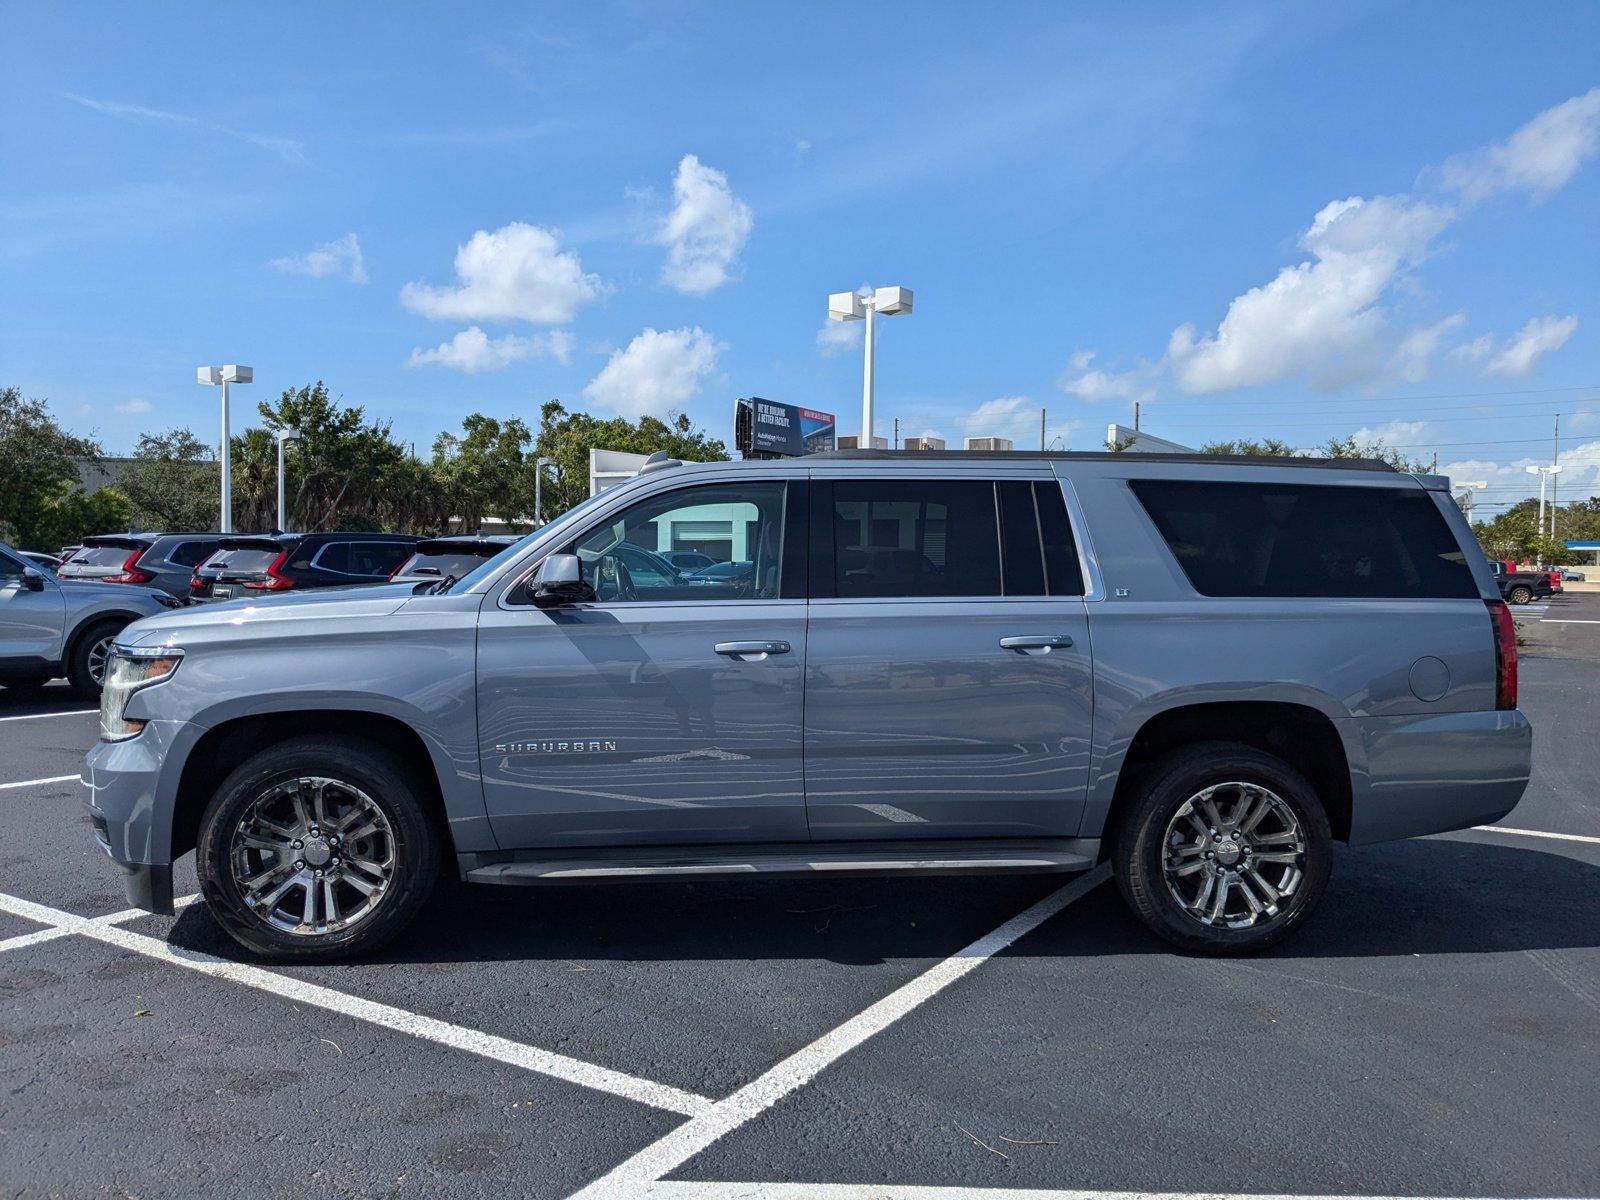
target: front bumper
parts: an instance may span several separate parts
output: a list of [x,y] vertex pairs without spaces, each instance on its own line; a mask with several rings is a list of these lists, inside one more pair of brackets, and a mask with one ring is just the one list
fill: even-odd
[[82,775],[92,827],[99,845],[125,874],[128,899],[133,906],[163,914],[172,914],[171,832],[172,796],[163,790],[163,769],[170,753],[180,744],[186,749],[197,731],[187,723],[151,720],[137,737],[121,742],[98,742],[86,757]]

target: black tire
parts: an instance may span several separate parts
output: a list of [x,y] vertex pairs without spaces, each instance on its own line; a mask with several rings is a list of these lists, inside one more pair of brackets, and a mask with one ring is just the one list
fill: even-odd
[[[275,744],[248,758],[223,781],[208,805],[197,834],[196,863],[201,891],[220,923],[244,948],[267,959],[286,962],[328,961],[369,953],[400,933],[424,906],[438,878],[445,841],[425,791],[409,779],[405,765],[380,746],[360,738],[310,734]],[[392,870],[372,910],[345,928],[321,932],[293,933],[278,927],[246,901],[232,862],[234,833],[257,800],[285,782],[314,776],[334,781],[336,788],[357,789],[383,813],[392,842]]]
[[1527,585],[1517,585],[1511,589],[1508,598],[1512,604],[1525,605],[1531,602],[1533,598],[1533,591]]
[[67,677],[76,694],[88,699],[98,699],[102,689],[100,679],[96,678],[93,664],[97,651],[117,635],[130,622],[120,619],[97,621],[75,637],[67,663]]
[[[1185,952],[1209,955],[1239,955],[1257,952],[1281,940],[1304,922],[1325,891],[1331,871],[1331,834],[1327,815],[1314,789],[1298,771],[1273,755],[1236,743],[1212,742],[1192,745],[1165,755],[1141,774],[1130,802],[1112,833],[1111,859],[1119,888],[1127,904],[1157,935]],[[1265,789],[1291,809],[1304,843],[1297,882],[1253,924],[1239,928],[1207,923],[1175,896],[1166,874],[1169,830],[1188,801],[1212,785],[1237,782]],[[1252,899],[1262,899],[1256,888],[1224,883],[1223,896],[1228,901],[1248,890]],[[1226,869],[1210,861],[1199,869],[1208,873]],[[1195,835],[1198,845],[1207,844],[1203,831]],[[1193,887],[1205,886],[1203,876]],[[1178,831],[1187,837],[1188,825]],[[1230,856],[1240,852],[1228,846]]]

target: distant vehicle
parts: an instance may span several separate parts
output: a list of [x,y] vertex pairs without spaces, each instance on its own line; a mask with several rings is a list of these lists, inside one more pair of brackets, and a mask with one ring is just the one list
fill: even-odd
[[418,542],[413,553],[397,566],[390,578],[392,582],[401,583],[438,582],[446,578],[460,578],[522,539],[520,535],[451,535]]
[[106,671],[111,643],[131,622],[181,606],[174,598],[155,590],[89,581],[61,581],[28,562],[21,554],[0,543],[0,686],[9,689],[35,688],[64,675],[82,696],[98,696]]
[[1548,571],[1518,571],[1507,569],[1514,564],[1494,559],[1489,564],[1496,580],[1502,598],[1513,604],[1522,605],[1530,603],[1536,599],[1550,596],[1553,590]]
[[1586,576],[1584,572],[1569,568],[1562,570],[1563,580],[1571,582],[1586,582]]
[[1548,571],[1553,592],[1560,592],[1564,591],[1564,573],[1559,567]]
[[18,555],[52,576],[56,576],[60,564],[58,559],[50,554],[33,551],[17,551]]
[[[369,952],[415,918],[447,863],[467,881],[500,885],[776,876],[1087,871],[1107,861],[1128,904],[1156,933],[1192,953],[1260,951],[1301,926],[1325,892],[1338,840],[1359,845],[1498,822],[1528,783],[1533,732],[1518,703],[1514,622],[1447,481],[1361,460],[1248,460],[1196,455],[863,452],[780,460],[657,464],[568,513],[449,588],[373,587],[183,611],[135,625],[116,645],[98,742],[84,764],[89,825],[141,909],[173,911],[173,861],[193,850],[200,893],[223,929],[255,954],[296,963]],[[713,524],[755,568],[753,588],[685,578],[651,548],[677,527]],[[1396,878],[1389,905],[1431,885]]]
[[57,553],[57,564],[63,563],[81,548],[81,544],[70,544],[61,547]]
[[223,536],[215,553],[198,566],[190,580],[189,598],[206,603],[294,590],[388,583],[390,575],[412,552],[420,539],[409,535],[341,531],[324,533]]
[[716,565],[718,560],[702,552],[690,550],[673,550],[661,552],[661,557],[681,572],[692,573]]
[[754,581],[755,564],[751,561],[728,561],[719,563],[689,573],[689,579],[720,583],[725,583],[748,589]]
[[218,548],[222,535],[217,533],[141,533],[92,536],[84,539],[83,545],[70,561],[62,565],[59,574],[66,579],[87,579],[157,588],[179,598],[187,598],[190,593],[189,581],[196,567]]

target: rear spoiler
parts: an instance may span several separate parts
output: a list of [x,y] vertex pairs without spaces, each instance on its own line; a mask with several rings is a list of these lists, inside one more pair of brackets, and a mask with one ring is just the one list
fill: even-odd
[[154,541],[136,535],[122,534],[120,535],[92,535],[84,538],[80,548],[92,548],[99,547],[122,548],[131,550],[148,548]]
[[231,551],[246,549],[281,551],[293,543],[291,539],[281,540],[266,536],[245,536],[241,537],[226,537],[219,539],[218,549]]

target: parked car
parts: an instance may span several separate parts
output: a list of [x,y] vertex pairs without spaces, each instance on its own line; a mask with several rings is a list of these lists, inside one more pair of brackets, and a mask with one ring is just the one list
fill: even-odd
[[40,552],[23,550],[15,552],[28,563],[39,568],[40,570],[53,577],[58,574],[59,560],[52,555]]
[[[1529,779],[1532,728],[1517,708],[1517,648],[1509,610],[1445,479],[1397,473],[1382,463],[1126,454],[865,453],[716,464],[655,461],[442,591],[381,586],[177,613],[137,624],[116,645],[99,742],[84,764],[90,821],[141,908],[171,911],[172,861],[194,848],[203,896],[229,934],[258,955],[291,962],[360,954],[400,932],[425,903],[443,860],[469,881],[509,885],[664,878],[1083,871],[1109,861],[1125,901],[1155,933],[1189,952],[1244,953],[1267,947],[1304,923],[1327,887],[1335,841],[1363,844],[1494,823],[1515,806]],[[658,547],[689,520],[719,530],[754,568],[750,587],[665,574]]]
[[1563,579],[1568,582],[1586,582],[1586,576],[1584,572],[1574,569],[1568,568],[1563,570]]
[[81,544],[71,544],[61,547],[57,554],[57,565],[63,563],[81,548]]
[[95,579],[105,582],[156,588],[181,598],[190,596],[189,582],[197,566],[216,550],[223,535],[215,533],[142,533],[92,536],[85,538],[82,547],[60,570],[61,577],[71,579]]
[[1548,570],[1552,592],[1557,593],[1564,591],[1564,573],[1558,568]]
[[295,590],[387,583],[391,573],[412,553],[419,539],[408,535],[340,531],[325,533],[222,536],[217,551],[195,569],[189,585],[190,598],[203,603]]
[[158,591],[96,582],[62,581],[26,560],[22,554],[0,542],[0,687],[16,690],[35,688],[64,675],[79,694],[92,697],[99,694],[112,641],[130,622],[178,607],[178,601]]
[[519,535],[452,535],[419,541],[413,552],[395,568],[390,578],[395,583],[438,583],[447,578],[459,579],[522,539]]
[[1549,597],[1553,591],[1548,571],[1519,571],[1512,569],[1515,565],[1497,560],[1489,564],[1502,598],[1515,605],[1525,605],[1537,599]]
[[745,560],[717,563],[689,573],[689,578],[697,581],[724,582],[747,588],[754,582],[755,566],[753,561]]
[[661,557],[679,571],[689,575],[717,564],[718,560],[700,551],[688,550],[669,550],[661,552]]

